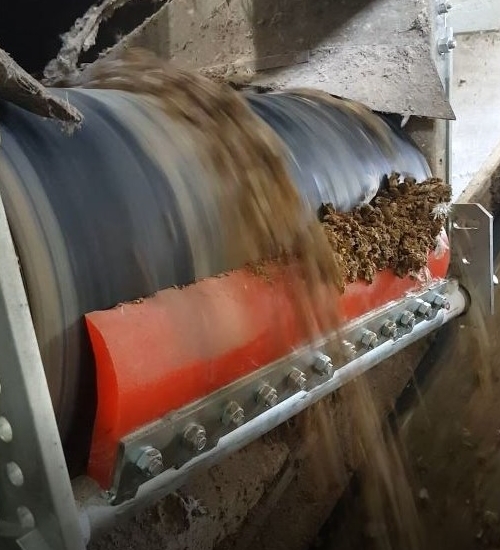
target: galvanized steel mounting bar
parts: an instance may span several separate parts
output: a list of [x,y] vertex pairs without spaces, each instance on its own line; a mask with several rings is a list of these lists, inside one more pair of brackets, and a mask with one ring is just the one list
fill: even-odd
[[[382,356],[376,353],[382,344],[405,338],[421,324],[433,320],[441,311],[450,308],[450,282],[439,281],[428,288],[412,293],[367,314],[323,339],[296,350],[287,356],[163,418],[145,426],[123,438],[115,472],[115,482],[109,493],[115,505],[133,497],[142,484],[169,468],[178,468],[198,454],[216,446],[223,436],[236,429],[245,422],[264,414],[266,410],[288,399],[298,392],[305,390],[311,391],[327,382],[333,376],[338,376],[350,363],[367,354],[374,353],[380,361],[394,353],[394,348],[386,348]],[[239,422],[223,421],[231,411],[239,413]],[[295,383],[298,375],[300,384]]]
[[[343,366],[334,371],[332,375],[324,377],[322,383],[304,390],[300,390],[220,438],[215,446],[202,452],[176,468],[167,466],[165,471],[139,486],[136,497],[110,507],[110,500],[104,496],[97,486],[89,485],[89,480],[82,478],[74,481],[74,490],[76,495],[86,495],[80,499],[80,521],[85,528],[87,541],[120,521],[132,516],[140,509],[176,490],[186,482],[191,473],[200,468],[207,468],[260,437],[350,381],[438,328],[462,313],[466,307],[466,299],[456,280],[443,283],[447,289],[439,288],[446,300],[444,307],[436,308],[432,315],[416,323],[413,329],[395,338],[384,338],[375,349],[367,350]],[[150,439],[158,444],[153,433],[149,432]],[[291,367],[296,364],[294,357],[289,359]],[[217,402],[220,392],[211,397]],[[146,429],[141,435],[147,439],[148,434]],[[138,479],[129,479],[132,484]],[[415,295],[409,299],[419,299]]]
[[34,550],[83,550],[84,547],[68,473],[27,301],[18,262],[3,206],[0,200],[0,347],[2,354],[0,365],[0,549],[5,550],[15,549]]

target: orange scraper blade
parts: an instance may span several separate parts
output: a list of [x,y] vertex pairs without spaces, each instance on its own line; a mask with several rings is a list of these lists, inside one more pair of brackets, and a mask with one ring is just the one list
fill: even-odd
[[[323,325],[305,327],[294,306],[287,268],[276,268],[266,278],[246,270],[235,271],[223,276],[205,279],[182,289],[169,288],[139,302],[120,305],[111,310],[92,312],[85,317],[96,361],[98,402],[88,472],[104,488],[110,488],[120,439],[138,428],[211,393],[287,355],[314,334],[319,335],[336,327]],[[378,272],[372,284],[357,282],[349,285],[341,296],[332,296],[331,290],[318,296],[314,306],[325,313],[334,308],[340,312],[342,324],[353,320],[435,280],[445,278],[449,263],[449,253],[439,257],[431,253],[428,264],[429,278],[425,284],[411,277],[399,278],[389,271]]]

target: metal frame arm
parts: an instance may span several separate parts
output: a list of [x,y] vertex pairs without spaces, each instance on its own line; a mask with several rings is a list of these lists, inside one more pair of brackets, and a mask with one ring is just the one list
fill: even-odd
[[1,352],[0,371],[0,546],[3,550],[14,548],[28,550],[83,550],[84,544],[78,521],[77,511],[42,363],[37,343],[17,258],[3,206],[0,200],[0,346]]

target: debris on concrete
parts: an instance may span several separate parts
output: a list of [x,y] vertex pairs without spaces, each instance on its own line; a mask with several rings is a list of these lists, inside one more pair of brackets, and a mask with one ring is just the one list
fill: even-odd
[[84,116],[68,102],[54,95],[25,71],[12,59],[8,53],[0,49],[0,98],[15,104],[24,109],[43,117],[56,119],[64,123],[64,128],[70,131],[82,122]]

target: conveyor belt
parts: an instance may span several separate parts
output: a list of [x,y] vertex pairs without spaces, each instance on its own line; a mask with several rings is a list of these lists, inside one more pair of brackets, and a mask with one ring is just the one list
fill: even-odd
[[[197,157],[195,146],[186,132],[145,99],[122,92],[99,90],[57,90],[85,115],[82,128],[67,136],[57,125],[8,104],[0,104],[0,190],[18,252],[44,364],[61,433],[67,439],[77,411],[80,419],[87,423],[82,411],[93,412],[93,373],[90,352],[81,319],[84,312],[106,309],[174,285],[186,285],[201,277],[217,274],[227,269],[221,253],[220,224],[213,193],[215,182],[210,180]],[[277,133],[287,146],[288,160],[296,185],[304,199],[315,209],[323,202],[332,202],[345,211],[374,194],[384,175],[396,169],[422,180],[430,174],[424,158],[408,140],[375,116],[371,115],[386,134],[386,140],[372,130],[373,124],[328,102],[284,94],[250,96],[250,105]]]
[[397,131],[384,120],[372,114],[365,118],[342,106],[341,100],[331,104],[321,100],[316,96],[302,97],[298,94],[282,93],[248,96],[252,107],[276,132],[287,145],[291,170],[302,194],[314,209],[320,204],[331,202],[341,211],[346,211],[366,200],[370,200],[376,193],[384,176],[394,171],[405,175],[414,176],[420,182],[431,174],[423,156],[402,132]]

